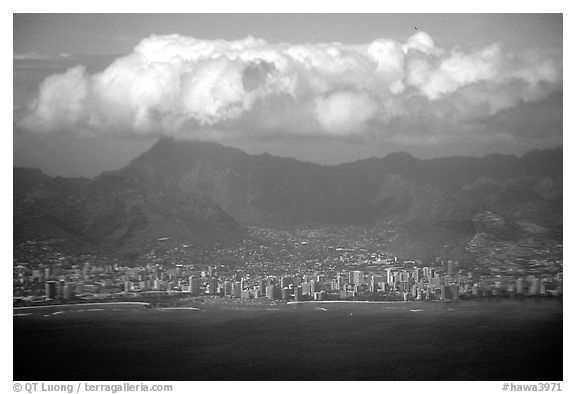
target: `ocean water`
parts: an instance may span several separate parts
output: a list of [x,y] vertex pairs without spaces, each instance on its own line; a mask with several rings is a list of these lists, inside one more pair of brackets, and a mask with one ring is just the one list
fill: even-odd
[[557,299],[495,300],[486,299],[451,303],[310,304],[273,306],[195,305],[189,309],[149,309],[124,307],[72,308],[60,310],[19,310],[14,312],[14,380],[305,380],[535,380],[562,381],[562,302]]

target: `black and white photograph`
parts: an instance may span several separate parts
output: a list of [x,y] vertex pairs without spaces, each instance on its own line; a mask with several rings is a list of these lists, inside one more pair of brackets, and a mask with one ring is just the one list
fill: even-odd
[[[564,386],[563,245],[563,13],[331,13],[328,4],[322,13],[173,13],[13,13],[12,200],[12,388],[30,393],[111,391],[97,382],[134,382],[117,392],[148,391],[142,382],[257,381],[450,382],[496,382],[490,391],[570,391]],[[67,386],[53,382],[94,382]],[[151,391],[172,391],[159,384]],[[44,382],[30,387],[23,382]]]

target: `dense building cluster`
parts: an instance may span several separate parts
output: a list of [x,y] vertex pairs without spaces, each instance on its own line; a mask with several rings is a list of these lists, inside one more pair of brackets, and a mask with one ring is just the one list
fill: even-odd
[[422,260],[396,256],[389,251],[389,241],[398,230],[391,226],[369,230],[353,226],[286,231],[258,228],[251,228],[252,237],[238,244],[204,249],[183,245],[161,248],[157,245],[141,252],[137,260],[130,263],[120,258],[93,254],[74,254],[64,252],[57,240],[24,242],[20,247],[21,253],[14,256],[13,291],[15,305],[51,301],[68,302],[95,299],[147,296],[182,295],[193,297],[210,295],[213,300],[236,302],[248,300],[273,300],[296,301],[353,299],[358,300],[453,300],[469,297],[521,296],[561,296],[563,291],[562,259],[555,253],[540,253],[536,242],[531,257],[523,260],[495,257],[488,262],[481,260],[473,262],[441,257]]
[[265,275],[248,272],[224,265],[197,264],[181,265],[149,264],[135,267],[107,264],[99,265],[87,262],[81,265],[64,266],[59,264],[43,267],[28,267],[20,264],[14,268],[14,290],[15,302],[34,302],[84,300],[99,298],[112,298],[153,294],[186,294],[192,296],[208,295],[243,300],[267,298],[271,300],[294,301],[329,300],[372,300],[389,299],[422,301],[427,300],[457,300],[464,297],[519,295],[526,296],[562,296],[563,277],[561,272],[553,277],[539,278],[531,275],[518,277],[478,277],[474,273],[461,271],[456,262],[449,260],[438,266],[424,266],[418,261],[399,259],[380,259],[378,266],[372,265],[370,270],[331,270],[308,273],[295,272],[289,275]]

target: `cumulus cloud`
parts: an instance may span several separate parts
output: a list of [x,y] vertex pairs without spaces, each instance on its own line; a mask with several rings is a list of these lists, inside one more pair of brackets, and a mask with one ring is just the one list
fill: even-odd
[[495,44],[480,48],[441,48],[425,32],[419,32],[405,42],[383,39],[360,45],[321,43],[300,45],[274,44],[251,37],[234,41],[197,39],[178,35],[152,36],[141,41],[130,54],[118,58],[102,71],[90,74],[81,65],[51,76],[41,83],[20,126],[25,129],[41,133],[65,131],[190,136],[230,133],[351,136],[386,132],[403,120],[421,119],[421,124],[445,121],[463,123],[489,117],[524,103],[536,102],[562,89],[562,54],[538,53],[517,53]]
[[77,66],[66,71],[65,73],[53,75],[45,79],[40,86],[38,99],[34,106],[34,112],[33,116],[39,121],[44,122],[47,127],[40,127],[37,129],[49,131],[53,128],[59,125],[75,125],[83,122],[87,112],[84,103],[86,99],[88,80],[85,74],[85,70],[82,66]]
[[363,93],[337,92],[324,98],[317,98],[316,103],[317,118],[325,131],[333,133],[342,133],[346,134],[363,127],[367,121],[375,116],[378,110],[378,104],[367,95]]

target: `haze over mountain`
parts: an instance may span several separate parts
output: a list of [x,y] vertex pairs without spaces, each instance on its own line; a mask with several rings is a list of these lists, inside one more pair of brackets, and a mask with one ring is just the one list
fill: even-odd
[[14,217],[15,245],[25,240],[55,237],[96,245],[106,251],[137,250],[144,245],[169,242],[173,244],[211,245],[215,242],[233,242],[246,236],[243,226],[249,225],[282,228],[325,226],[391,226],[397,229],[391,244],[393,251],[417,258],[441,254],[461,258],[470,250],[469,241],[482,239],[515,240],[533,236],[562,242],[562,148],[533,151],[521,157],[495,154],[480,158],[457,157],[423,160],[401,153],[334,166],[326,166],[267,155],[249,155],[240,150],[209,142],[176,140],[165,137],[123,169],[104,173],[92,180],[80,179],[51,178],[36,170],[14,169]]
[[19,167],[37,167],[49,175],[90,177],[128,165],[128,159],[150,148],[159,137],[170,136],[179,139],[216,141],[255,154],[269,154],[332,165],[402,151],[423,159],[457,155],[481,157],[495,152],[522,155],[534,149],[552,148],[562,144],[563,116],[562,14],[276,14],[128,15],[94,14],[15,14],[13,67],[14,105],[14,164]]
[[167,177],[152,168],[143,169],[127,168],[118,171],[106,172],[91,180],[82,178],[70,179],[48,176],[35,169],[16,168],[14,172],[14,246],[28,240],[46,240],[55,239],[63,242],[64,247],[72,250],[111,254],[121,253],[136,254],[143,253],[146,247],[183,245],[205,246],[236,241],[245,236],[245,230],[209,199],[203,199],[180,189]]

